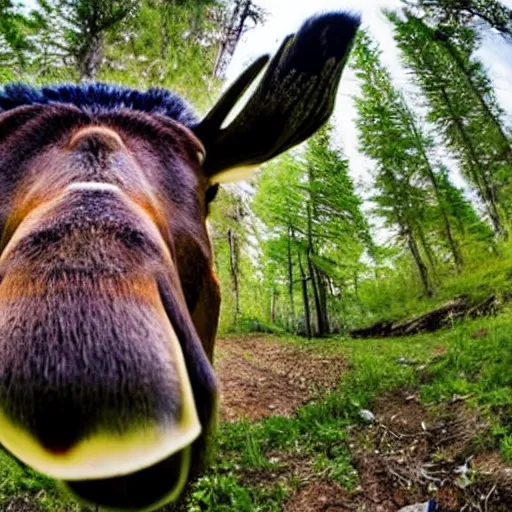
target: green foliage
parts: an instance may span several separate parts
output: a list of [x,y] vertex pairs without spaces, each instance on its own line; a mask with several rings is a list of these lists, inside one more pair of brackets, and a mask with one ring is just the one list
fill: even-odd
[[106,44],[106,54],[105,65],[99,76],[100,80],[125,81],[128,76],[134,85],[144,88],[158,86],[170,88],[190,101],[198,108],[204,108],[211,103],[211,93],[217,84],[212,78],[214,63],[218,48],[217,32],[221,30],[214,18],[210,15],[213,9],[221,9],[214,0],[197,0],[185,2],[169,2],[158,0],[141,0],[139,9],[118,29],[110,32]]
[[204,109],[211,103],[211,94],[218,84],[212,77],[216,56],[219,49],[219,34],[226,4],[211,0],[166,1],[162,0],[131,0],[127,1],[109,0],[38,0],[36,8],[24,16],[10,1],[1,3],[0,31],[0,81],[22,80],[39,83],[86,80],[94,79],[145,88],[156,86],[171,88]]
[[423,9],[440,24],[445,27],[467,25],[473,25],[475,17],[478,18],[490,27],[494,28],[508,38],[512,38],[512,10],[506,6],[504,2],[496,0],[414,0],[405,2],[409,5],[414,5]]
[[10,0],[2,0],[0,3],[0,82],[17,79],[30,59],[30,54],[34,49],[34,45],[31,40],[31,36],[39,27],[36,19],[23,14],[19,6]]
[[[66,76],[66,71],[74,74],[68,76],[90,80],[95,79],[98,71],[101,67],[104,59],[105,39],[108,33],[119,29],[127,22],[128,18],[136,14],[139,2],[135,0],[120,1],[116,0],[38,0],[38,6],[31,15],[39,20],[40,27],[36,36],[36,43],[35,48],[39,54],[40,59],[37,63],[37,73],[43,75],[52,74],[52,68],[56,68]],[[72,62],[73,68],[69,69],[68,61]]]
[[190,503],[187,507],[188,512],[226,512],[230,511],[251,512],[276,512],[280,511],[279,504],[285,497],[284,491],[278,486],[269,490],[252,489],[243,485],[238,476],[229,470],[218,470],[201,478],[195,486],[191,496]]
[[[265,226],[265,239],[263,243],[262,271],[265,277],[265,286],[270,287],[271,300],[279,300],[281,305],[279,315],[275,311],[276,307],[270,304],[271,320],[287,326],[291,331],[307,329],[296,322],[301,307],[310,297],[314,297],[317,333],[321,331],[322,316],[325,323],[344,321],[338,317],[334,319],[332,313],[339,310],[340,294],[359,267],[364,251],[374,251],[367,222],[361,210],[362,202],[355,192],[353,183],[348,172],[348,162],[341,150],[333,148],[331,143],[332,127],[325,127],[308,141],[303,152],[283,157],[267,166],[260,176],[252,205],[253,210]],[[333,291],[327,299],[327,288]]]
[[[416,265],[426,295],[432,295],[433,290],[432,280],[424,258],[430,258],[431,248],[426,242],[425,223],[429,208],[436,199],[435,195],[436,189],[435,176],[426,153],[431,147],[431,142],[416,128],[416,120],[407,107],[402,96],[392,85],[390,74],[380,63],[380,51],[366,34],[360,33],[353,56],[353,64],[357,75],[362,81],[362,96],[356,99],[356,106],[359,116],[356,123],[359,130],[361,151],[375,161],[375,185],[377,192],[372,199],[376,206],[375,211],[386,220],[387,227],[397,232],[396,239],[409,251]],[[425,179],[426,175],[432,178],[429,184]]]
[[436,124],[442,131],[445,143],[455,153],[461,164],[461,168],[469,182],[474,186],[486,207],[488,215],[496,232],[500,234],[506,233],[508,220],[504,217],[510,214],[509,200],[511,181],[510,157],[512,153],[510,141],[504,132],[501,123],[502,112],[497,103],[491,83],[480,62],[470,57],[476,48],[477,39],[474,31],[465,27],[453,28],[447,37],[439,37],[438,32],[406,10],[405,21],[395,14],[388,15],[395,28],[396,39],[401,50],[405,64],[414,71],[414,77],[421,86],[428,105],[428,120]]

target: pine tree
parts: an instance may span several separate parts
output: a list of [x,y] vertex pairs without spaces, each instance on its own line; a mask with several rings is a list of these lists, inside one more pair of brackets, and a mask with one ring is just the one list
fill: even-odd
[[501,127],[501,111],[495,99],[492,87],[480,64],[470,58],[476,44],[474,32],[468,29],[462,29],[448,42],[438,40],[435,30],[429,27],[425,23],[406,11],[406,22],[393,13],[388,16],[395,26],[396,39],[402,52],[405,64],[412,70],[426,97],[429,111],[427,119],[440,127],[446,144],[458,158],[464,175],[477,191],[486,208],[490,220],[497,235],[506,235],[506,214],[510,215],[509,195],[512,184],[511,175],[510,142]]
[[104,61],[105,41],[108,33],[118,29],[131,16],[135,14],[139,5],[139,0],[38,0],[40,18],[44,23],[44,27],[40,35],[40,42],[46,45],[44,51],[59,60],[71,59],[80,80],[94,80]]
[[288,309],[293,317],[296,312],[295,284],[300,283],[300,299],[303,309],[303,330],[306,335],[326,335],[330,330],[330,312],[340,297],[339,290],[343,288],[346,282],[353,279],[354,272],[364,251],[373,251],[373,245],[366,220],[361,211],[361,200],[355,193],[353,183],[348,174],[349,164],[341,151],[333,148],[331,143],[332,127],[327,127],[318,132],[306,145],[303,153],[281,158],[266,168],[258,181],[258,187],[253,203],[254,210],[267,229],[266,256],[281,272],[272,271],[276,280],[287,284],[283,295],[288,297]]
[[98,78],[119,81],[131,80],[134,85],[141,87],[160,86],[170,88],[193,102],[196,107],[205,108],[210,105],[212,88],[218,85],[212,78],[221,27],[218,23],[216,13],[225,9],[213,0],[190,0],[186,1],[152,0],[141,0],[140,9],[123,25],[122,29],[111,33],[106,41],[105,64]]
[[321,336],[329,332],[328,291],[332,289],[335,282],[339,285],[347,278],[344,270],[356,267],[364,248],[372,252],[373,246],[368,225],[361,211],[362,201],[355,193],[353,182],[349,175],[349,163],[341,151],[332,148],[332,127],[326,126],[307,142],[305,156],[307,192],[306,212],[307,222],[307,247],[306,256],[315,306],[317,333]]
[[353,54],[353,66],[362,82],[362,96],[355,100],[359,116],[357,122],[360,135],[360,148],[363,153],[374,160],[376,167],[375,185],[378,193],[372,198],[377,206],[376,211],[386,219],[388,226],[397,232],[397,237],[408,249],[416,266],[426,295],[433,295],[433,282],[425,259],[431,255],[422,223],[425,205],[435,200],[435,194],[431,183],[426,183],[421,168],[430,165],[423,146],[424,141],[413,121],[412,115],[406,107],[402,96],[392,85],[389,73],[380,62],[380,52],[377,46],[365,33],[361,33]]

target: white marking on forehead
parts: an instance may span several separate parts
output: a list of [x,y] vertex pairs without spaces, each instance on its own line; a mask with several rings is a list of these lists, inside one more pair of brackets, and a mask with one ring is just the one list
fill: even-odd
[[90,182],[76,182],[72,183],[67,186],[68,190],[83,190],[100,191],[121,192],[118,186],[110,183],[100,182],[96,182],[92,181]]

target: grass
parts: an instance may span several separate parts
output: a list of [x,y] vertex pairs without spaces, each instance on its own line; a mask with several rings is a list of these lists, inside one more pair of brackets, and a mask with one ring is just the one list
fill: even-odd
[[380,321],[395,321],[399,322],[433,309],[458,296],[466,296],[472,304],[476,304],[494,294],[499,298],[509,298],[512,291],[512,241],[500,243],[497,252],[492,254],[489,250],[466,254],[464,268],[460,274],[456,274],[451,266],[440,265],[436,274],[432,275],[436,294],[429,298],[424,295],[417,271],[410,262],[397,267],[388,275],[378,279],[370,279],[360,283],[359,296],[362,306],[358,311],[356,307],[349,316],[351,327],[364,327]]
[[[512,313],[509,309],[498,317],[467,322],[436,333],[404,338],[369,340],[350,340],[339,338],[307,341],[295,338],[278,338],[283,343],[311,347],[322,353],[344,353],[348,358],[351,368],[342,376],[338,389],[316,402],[302,407],[290,418],[275,416],[253,423],[246,421],[222,424],[219,430],[216,462],[208,472],[194,484],[187,507],[188,512],[250,512],[271,512],[281,510],[282,505],[298,484],[297,479],[285,471],[283,462],[289,458],[304,462],[306,470],[337,482],[350,491],[358,486],[358,475],[353,465],[347,438],[348,427],[363,421],[358,413],[363,408],[371,409],[374,398],[387,391],[405,387],[415,391],[425,403],[443,404],[454,395],[470,395],[467,406],[477,408],[492,423],[492,428],[477,442],[488,449],[499,449],[505,461],[512,461]],[[21,467],[0,451],[0,507],[15,495],[28,494],[45,510],[73,510],[68,502],[60,500],[57,489],[51,481]],[[420,377],[426,373],[396,363],[401,356],[427,366],[428,379]]]
[[0,511],[14,496],[19,497],[30,496],[36,501],[41,510],[56,511],[78,512],[80,508],[77,504],[60,491],[56,483],[52,480],[26,467],[21,465],[10,456],[7,452],[0,450]]

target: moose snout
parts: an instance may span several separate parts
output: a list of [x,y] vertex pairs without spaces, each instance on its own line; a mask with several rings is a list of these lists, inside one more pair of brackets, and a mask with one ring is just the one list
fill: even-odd
[[[164,313],[128,289],[105,296],[91,284],[90,289],[82,285],[76,292],[60,289],[56,282],[45,290],[45,301],[40,301],[31,293],[16,298],[10,293],[10,304],[4,306],[0,326],[0,441],[25,463],[55,478],[70,480],[107,478],[131,473],[152,465],[186,448],[197,438],[201,431],[191,387],[179,341]],[[7,276],[1,287],[2,292],[8,290],[16,276]]]
[[[54,478],[65,481],[70,489],[85,500],[118,509],[150,508],[179,495],[189,476],[193,453],[192,447],[204,432],[194,394],[195,380],[189,375],[191,363],[185,359],[182,343],[162,302],[158,285],[153,273],[159,262],[159,243],[120,202],[119,195],[109,190],[71,189],[64,198],[70,212],[54,222],[49,210],[35,222],[37,212],[22,222],[0,259],[0,443],[24,463]],[[83,223],[75,222],[75,214],[88,220]]]

